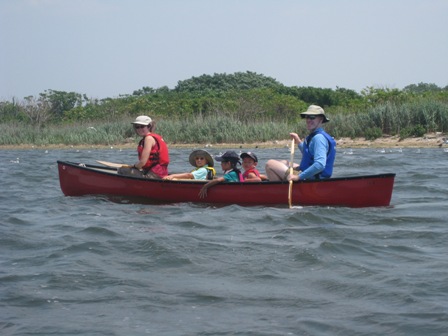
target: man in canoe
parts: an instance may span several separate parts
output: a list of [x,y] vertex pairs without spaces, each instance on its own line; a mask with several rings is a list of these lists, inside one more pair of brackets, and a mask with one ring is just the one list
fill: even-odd
[[138,116],[132,124],[136,133],[142,137],[137,147],[138,157],[139,161],[132,166],[124,166],[118,169],[118,174],[139,177],[143,177],[156,179],[160,179],[168,175],[169,154],[167,146],[161,135],[154,133],[155,128],[155,124],[149,116]]
[[203,150],[194,150],[189,157],[189,163],[196,168],[192,171],[187,173],[183,173],[171,174],[162,178],[167,180],[178,179],[183,179],[206,180],[212,180],[216,173],[214,167],[213,169],[214,163],[213,159],[207,151]]
[[289,133],[291,137],[302,153],[302,159],[300,165],[294,165],[297,174],[289,175],[289,167],[290,163],[284,160],[268,160],[265,167],[267,176],[270,181],[280,181],[289,180],[296,181],[301,180],[330,178],[332,174],[336,153],[336,142],[330,135],[323,130],[322,124],[329,122],[322,107],[315,105],[310,105],[306,111],[301,113],[301,118],[306,120],[306,126],[309,134],[303,142],[297,133]]

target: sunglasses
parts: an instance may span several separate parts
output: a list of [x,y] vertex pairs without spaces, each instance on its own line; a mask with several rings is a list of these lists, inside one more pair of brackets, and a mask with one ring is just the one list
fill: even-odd
[[309,115],[305,116],[306,119],[315,120],[317,116],[315,115]]
[[140,126],[134,125],[134,129],[139,129],[147,127],[147,125],[138,125]]
[[203,157],[195,157],[195,160],[205,160],[205,158]]

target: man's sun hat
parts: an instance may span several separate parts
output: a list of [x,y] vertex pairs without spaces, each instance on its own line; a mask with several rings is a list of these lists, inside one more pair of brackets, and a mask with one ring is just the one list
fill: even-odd
[[308,111],[303,112],[300,114],[301,118],[306,118],[307,115],[315,115],[319,116],[319,115],[323,116],[323,123],[325,123],[331,121],[325,116],[325,112],[323,108],[319,106],[315,105],[310,105],[307,110]]
[[189,159],[189,161],[192,166],[196,167],[195,158],[199,156],[201,157],[205,157],[206,160],[209,167],[213,167],[214,165],[214,161],[210,154],[207,151],[203,150],[195,150],[190,154]]
[[240,163],[240,158],[236,152],[232,151],[228,151],[226,152],[220,156],[215,156],[215,160],[218,161],[222,162],[223,161],[229,161],[235,163]]
[[240,155],[241,159],[244,159],[245,157],[249,157],[253,159],[255,161],[253,162],[258,162],[258,158],[257,157],[254,153],[250,152],[244,152]]
[[137,117],[132,124],[145,125],[149,125],[152,121],[152,119],[150,117],[142,115]]

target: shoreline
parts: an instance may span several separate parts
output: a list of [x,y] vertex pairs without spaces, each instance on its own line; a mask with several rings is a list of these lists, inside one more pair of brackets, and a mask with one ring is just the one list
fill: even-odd
[[[400,140],[398,136],[386,136],[373,140],[367,140],[364,138],[342,138],[336,139],[337,144],[337,148],[439,148],[444,146],[448,148],[447,138],[441,133],[431,133],[422,137],[408,138]],[[217,148],[281,148],[290,147],[290,140],[260,142],[250,143],[231,143],[209,144],[175,144],[167,143],[169,148],[178,149]],[[54,145],[38,146],[30,144],[16,145],[0,145],[0,150],[17,149],[15,150],[44,149],[126,149],[135,149],[137,144],[131,143],[122,143],[124,144],[104,145]]]

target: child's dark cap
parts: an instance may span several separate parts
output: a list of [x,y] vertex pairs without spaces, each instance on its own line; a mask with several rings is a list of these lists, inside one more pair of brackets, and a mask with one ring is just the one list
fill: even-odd
[[253,159],[256,162],[258,162],[258,158],[257,157],[254,153],[250,152],[245,152],[240,155],[241,159],[244,159],[245,157],[249,157]]

